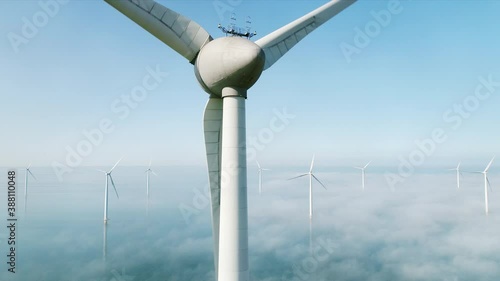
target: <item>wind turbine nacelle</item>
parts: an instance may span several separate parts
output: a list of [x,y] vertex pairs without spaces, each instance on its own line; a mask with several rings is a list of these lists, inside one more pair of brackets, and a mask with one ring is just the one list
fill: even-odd
[[223,88],[228,87],[237,88],[246,90],[253,86],[260,76],[263,70],[265,62],[265,53],[257,44],[245,38],[237,37],[223,37],[214,40],[206,44],[201,50],[196,60],[195,67],[195,73],[199,83],[207,93],[221,96]]

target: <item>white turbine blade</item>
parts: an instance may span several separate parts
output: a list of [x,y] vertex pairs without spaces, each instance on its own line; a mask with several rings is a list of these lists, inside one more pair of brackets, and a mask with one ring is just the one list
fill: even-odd
[[327,189],[325,185],[313,174],[311,174],[314,178],[315,180],[316,178],[316,182],[317,181],[326,189]]
[[365,168],[359,167],[352,167],[356,169],[363,170]]
[[210,195],[212,226],[214,246],[215,276],[218,276],[219,238],[220,212],[221,171],[221,139],[223,104],[222,99],[213,97],[209,99],[205,108],[203,122],[204,135],[210,188]]
[[493,192],[493,190],[492,190],[490,182],[488,177],[486,177],[487,183],[490,191]]
[[111,173],[117,166],[121,161],[123,158],[123,157],[119,159],[116,163],[111,169],[108,173]]
[[261,169],[261,171],[271,171],[271,169]]
[[150,170],[152,165],[152,159],[150,159],[149,166],[148,165],[148,170]]
[[460,168],[461,162],[459,162],[457,167],[456,170],[459,170]]
[[308,171],[312,172],[314,164],[315,155],[313,155],[312,161],[310,166],[310,170]]
[[289,180],[291,180],[295,179],[309,175],[310,174],[304,174],[291,178],[287,179]]
[[212,40],[212,38],[205,29],[195,22],[190,19],[171,10],[152,0],[104,0],[109,4],[163,42],[185,58],[193,64],[199,52],[204,45]]
[[256,160],[257,165],[259,170],[262,170],[260,165],[258,161]]
[[371,161],[370,161],[362,168],[365,169],[370,165]]
[[106,174],[107,174],[107,172],[103,170],[97,169],[95,170]]
[[485,172],[481,171],[461,171],[467,173],[479,174],[483,174]]
[[117,198],[119,198],[119,197],[115,184],[111,175],[108,175],[108,176],[111,181],[113,187],[115,191]]
[[28,169],[27,170],[27,171],[36,181],[37,179],[32,172]]
[[484,173],[487,173],[491,166],[495,158],[496,157],[493,157],[484,171]]
[[32,163],[30,163],[27,167],[26,169],[29,170],[32,165]]
[[357,0],[333,0],[304,16],[286,25],[258,40],[255,43],[261,47],[265,53],[266,60],[264,70],[269,68],[283,56],[300,41],[314,30],[352,4]]
[[155,172],[151,170],[151,173],[156,176],[158,175],[155,173]]

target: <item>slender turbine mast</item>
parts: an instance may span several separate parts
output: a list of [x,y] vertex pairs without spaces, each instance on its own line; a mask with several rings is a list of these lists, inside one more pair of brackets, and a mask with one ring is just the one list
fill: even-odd
[[151,159],[147,170],[145,171],[146,175],[146,184],[147,198],[149,201],[149,184],[150,174],[152,174],[156,176],[157,175],[151,168],[152,162]]
[[34,178],[33,179],[37,180],[37,179],[31,171],[30,169],[32,164],[30,163],[26,169],[25,178],[24,198],[24,211],[26,214],[27,207],[27,203],[28,185],[28,181],[29,175],[32,175],[30,176]]
[[194,67],[195,75],[203,90],[210,95],[204,114],[204,127],[206,151],[211,194],[212,218],[214,245],[215,274],[219,281],[240,281],[249,279],[248,248],[247,183],[246,150],[246,125],[245,102],[247,98],[247,92],[255,83],[263,71],[269,68],[311,32],[354,3],[357,0],[334,0],[254,42],[249,40],[251,32],[226,32],[226,36],[214,40],[206,30],[194,21],[151,0],[104,0],[109,4],[128,17],[188,60]]
[[362,184],[362,189],[364,192],[365,188],[365,170],[369,165],[371,162],[372,161],[368,162],[364,167],[353,167],[360,170],[361,170]]
[[103,260],[106,261],[107,257],[107,225],[105,222],[103,225]]
[[295,179],[306,176],[309,176],[309,215],[310,219],[312,219],[313,213],[313,203],[312,190],[312,186],[313,178],[319,183],[326,189],[326,187],[313,173],[314,160],[315,156],[313,155],[312,161],[311,163],[309,172],[289,179],[290,180]]
[[460,168],[461,164],[461,162],[459,162],[456,168],[450,169],[447,170],[452,171],[456,171],[457,183],[457,189],[460,189],[460,176],[462,175],[461,172]]
[[313,251],[313,222],[312,218],[310,218],[309,223],[309,247],[310,255],[312,256],[314,254]]
[[97,170],[104,173],[106,178],[105,186],[104,191],[104,223],[106,224],[108,220],[108,187],[110,181],[112,185],[116,195],[118,199],[120,197],[119,196],[114,182],[111,174],[112,172],[117,166],[121,160],[121,159],[116,162],[116,164],[107,172],[103,170]]
[[476,173],[483,174],[484,178],[484,183],[485,201],[485,212],[487,216],[489,212],[489,206],[488,191],[488,187],[491,188],[491,187],[487,174],[495,158],[494,156],[489,163],[484,171],[478,171],[473,173]]
[[261,168],[261,167],[258,161],[256,161],[258,168],[259,184],[259,194],[261,194],[262,190],[262,171],[268,171],[271,169],[265,169]]

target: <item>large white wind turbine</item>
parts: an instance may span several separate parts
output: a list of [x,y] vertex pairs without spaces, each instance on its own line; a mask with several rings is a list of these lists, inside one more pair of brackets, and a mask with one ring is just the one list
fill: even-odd
[[313,154],[312,162],[311,163],[309,172],[295,177],[288,179],[290,180],[306,176],[309,176],[309,204],[310,202],[309,215],[310,219],[312,219],[313,213],[312,185],[313,179],[312,181],[313,178],[319,183],[326,189],[326,187],[313,173],[314,158],[315,158]]
[[353,167],[360,170],[361,170],[362,184],[362,189],[364,192],[365,188],[365,170],[369,165],[371,162],[372,161],[368,162],[364,167]]
[[262,171],[268,171],[271,169],[267,169],[261,168],[261,167],[258,161],[256,161],[258,168],[259,184],[259,194],[261,194],[262,190]]
[[456,168],[450,169],[447,170],[452,171],[456,171],[457,183],[457,187],[459,190],[460,186],[460,176],[462,175],[461,172],[460,168],[461,162],[459,162]]
[[32,164],[30,163],[26,169],[25,176],[25,180],[24,197],[24,211],[26,214],[27,207],[27,203],[28,185],[28,180],[30,174],[32,178],[33,176],[33,179],[37,180],[37,179],[31,171],[30,169]]
[[106,178],[104,193],[104,223],[107,223],[108,219],[108,189],[109,181],[112,185],[116,195],[118,199],[119,197],[119,196],[114,182],[111,174],[113,170],[114,170],[121,160],[121,159],[116,162],[116,164],[107,172],[103,170],[97,170],[104,173]]
[[480,171],[474,172],[472,173],[476,173],[483,174],[484,178],[484,183],[485,201],[485,212],[488,216],[489,210],[489,206],[488,191],[488,187],[492,188],[491,187],[487,174],[495,158],[494,156],[489,163],[484,171]]
[[236,281],[249,280],[248,247],[247,181],[245,101],[247,97],[247,90],[253,86],[264,70],[268,69],[300,41],[318,27],[355,2],[357,0],[338,0],[330,1],[321,7],[260,39],[255,42],[248,40],[252,35],[249,30],[242,32],[232,27],[228,29],[221,28],[228,36],[214,39],[197,23],[151,0],[104,0],[135,22],[181,55],[194,65],[195,75],[200,85],[210,96],[204,112],[204,130],[211,195],[213,233],[215,248],[215,273],[219,281]]
[[152,162],[151,159],[147,170],[145,171],[146,175],[146,184],[147,198],[149,201],[149,184],[150,174],[152,174],[156,176],[157,175],[151,168]]

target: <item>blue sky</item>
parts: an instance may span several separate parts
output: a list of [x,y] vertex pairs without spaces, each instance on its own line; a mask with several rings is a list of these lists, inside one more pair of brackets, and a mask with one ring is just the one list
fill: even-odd
[[[359,1],[307,37],[269,70],[265,71],[255,86],[250,90],[247,105],[247,138],[256,137],[267,129],[276,111],[285,110],[295,116],[283,131],[275,132],[271,141],[259,146],[257,157],[270,165],[307,165],[313,152],[322,165],[360,165],[370,160],[379,165],[398,166],[400,156],[405,157],[416,149],[415,141],[429,138],[433,129],[442,128],[448,138],[426,160],[424,165],[455,165],[460,159],[483,167],[494,154],[500,153],[498,125],[500,121],[498,112],[500,87],[482,102],[457,129],[443,119],[443,114],[472,95],[479,84],[479,77],[492,77],[492,81],[500,81],[500,66],[498,27],[500,23],[500,3],[496,1],[401,1],[401,13],[392,15],[390,23],[348,62],[341,49],[342,43],[354,45],[357,27],[363,30],[374,20],[371,11],[387,10],[388,1]],[[25,18],[31,21],[42,10],[38,1],[0,1],[0,65],[2,106],[0,128],[0,166],[23,166],[30,162],[38,166],[48,166],[55,161],[64,163],[68,147],[74,148],[85,138],[83,132],[96,129],[104,118],[111,120],[114,128],[90,154],[82,158],[82,165],[111,165],[123,155],[125,165],[146,165],[151,156],[156,165],[205,165],[201,119],[208,95],[198,86],[191,65],[183,58],[102,1],[71,1],[59,7],[59,11],[16,53],[8,38],[10,33],[21,34]],[[242,1],[233,7],[242,26],[246,16],[250,15],[259,38],[321,5],[327,1]],[[207,29],[213,37],[224,36],[217,28],[218,23],[227,24],[230,13],[225,13],[222,18],[214,7],[214,1],[159,1],[164,5],[191,18]],[[113,102],[141,83],[149,66],[169,73],[126,118],[122,119],[111,109]]]

